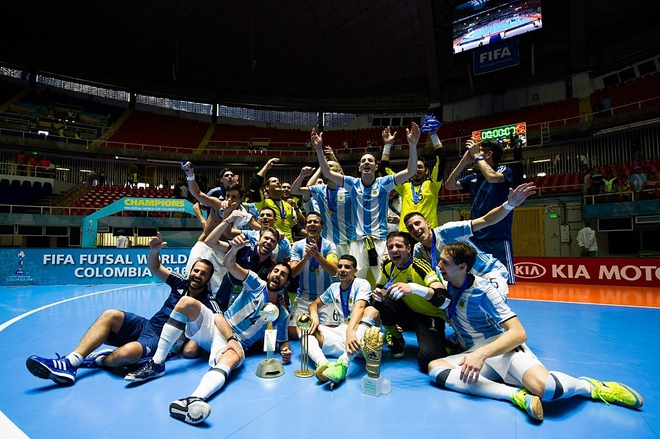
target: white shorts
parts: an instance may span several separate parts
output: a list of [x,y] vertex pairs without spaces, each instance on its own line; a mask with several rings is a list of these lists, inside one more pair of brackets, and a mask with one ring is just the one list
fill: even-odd
[[[484,377],[492,380],[501,379],[507,384],[519,387],[524,387],[522,380],[524,374],[533,366],[544,366],[540,361],[526,344],[523,344],[517,348],[504,354],[485,359],[485,364],[481,372]],[[468,353],[473,352],[477,348],[473,348],[464,352],[443,358],[446,361],[452,364],[457,368],[460,368],[459,363]]]
[[[349,248],[350,249],[349,253],[355,257],[357,261],[357,277],[368,280],[373,286],[378,279],[380,270],[384,255],[387,255],[387,246],[385,240],[372,239],[378,256],[378,262],[376,266],[369,266],[369,262],[368,253],[365,240],[364,239],[351,242]],[[367,278],[368,271],[372,273],[373,280]]]
[[204,243],[205,242],[198,241],[190,251],[186,267],[186,275],[189,275],[191,269],[195,262],[200,259],[207,259],[214,265],[214,274],[209,282],[209,286],[212,293],[215,294],[220,286],[223,278],[227,271],[224,265],[224,261],[225,253],[213,249]]
[[[342,324],[338,326],[332,327],[322,325],[318,328],[323,335],[324,340],[323,341],[322,351],[326,356],[338,357],[342,355],[346,349],[346,331],[348,327],[348,324]],[[359,342],[361,342],[367,329],[369,328],[369,325],[360,323],[355,331]],[[362,357],[361,349],[357,356]]]
[[[209,353],[209,365],[213,367],[217,366],[220,355],[223,349],[227,346],[227,342],[214,323],[214,313],[206,307],[202,305],[200,315],[193,321],[187,322],[185,330],[185,335],[191,340],[195,341],[198,345]],[[235,368],[241,365],[245,354],[241,351],[239,362],[233,367]]]
[[[298,297],[295,298],[288,327],[297,326],[297,320],[300,315],[307,313],[309,313],[309,306],[314,300],[305,299]],[[333,317],[334,306],[324,305],[317,309],[320,324],[333,324],[337,320]]]

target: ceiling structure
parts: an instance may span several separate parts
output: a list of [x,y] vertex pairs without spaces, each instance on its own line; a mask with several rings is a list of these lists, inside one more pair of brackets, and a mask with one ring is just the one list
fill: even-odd
[[611,0],[544,0],[544,30],[521,36],[520,66],[472,78],[470,54],[453,55],[451,48],[452,8],[463,1],[439,0],[272,0],[215,1],[205,0],[152,0],[123,2],[64,0],[55,2],[9,2],[3,5],[1,22],[5,39],[0,54],[0,64],[64,78],[69,78],[138,93],[227,105],[296,110],[362,112],[423,112],[446,101],[546,80],[626,62],[628,56],[642,57],[642,51],[657,53],[657,25],[653,11],[658,1],[640,0],[633,5]]

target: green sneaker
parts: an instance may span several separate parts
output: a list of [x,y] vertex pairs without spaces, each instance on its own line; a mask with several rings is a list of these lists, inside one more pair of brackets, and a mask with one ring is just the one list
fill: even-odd
[[324,376],[324,371],[327,369],[330,364],[328,361],[326,361],[322,363],[318,365],[317,365],[316,369],[315,374],[318,380],[323,383],[327,382],[328,380],[329,379]]
[[337,362],[331,363],[323,373],[323,376],[328,380],[332,381],[333,383],[337,383],[345,379],[347,371],[347,366],[341,358]]
[[542,403],[539,397],[530,393],[527,389],[523,388],[511,396],[511,402],[520,408],[526,411],[531,418],[535,420],[542,421],[544,416]]
[[612,403],[626,407],[639,409],[643,406],[643,398],[637,391],[621,383],[615,382],[605,382],[586,377],[580,377],[580,379],[588,382],[592,388],[591,397],[594,399],[599,399],[608,404]]

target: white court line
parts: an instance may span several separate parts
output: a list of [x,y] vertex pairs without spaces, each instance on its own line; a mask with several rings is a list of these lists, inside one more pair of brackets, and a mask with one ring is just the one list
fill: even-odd
[[[21,320],[26,317],[45,309],[76,300],[119,290],[137,287],[138,286],[143,286],[146,284],[136,284],[95,292],[63,300],[46,305],[27,312],[9,320],[1,325],[0,326],[0,332],[16,322]],[[0,410],[0,431],[3,439],[29,439],[29,437],[21,430]]]

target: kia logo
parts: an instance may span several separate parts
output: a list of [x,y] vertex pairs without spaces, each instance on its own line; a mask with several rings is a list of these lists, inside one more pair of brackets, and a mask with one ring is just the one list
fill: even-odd
[[546,274],[546,268],[538,263],[528,262],[522,262],[514,264],[515,270],[515,276],[524,279],[536,279],[542,277]]

